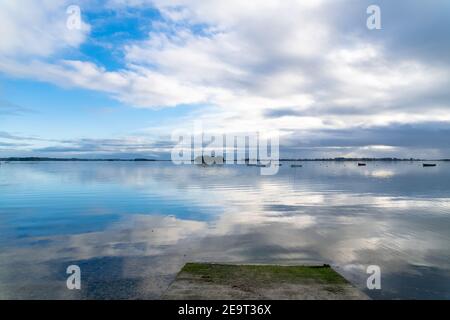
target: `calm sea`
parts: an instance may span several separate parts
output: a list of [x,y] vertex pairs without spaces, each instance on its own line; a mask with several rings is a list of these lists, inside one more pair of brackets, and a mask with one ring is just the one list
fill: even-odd
[[[183,264],[189,261],[292,264],[327,263],[373,298],[433,298],[450,299],[450,162],[439,162],[437,167],[423,168],[421,162],[368,162],[366,167],[359,167],[354,162],[303,162],[303,168],[292,168],[285,162],[276,176],[260,176],[259,168],[234,165],[204,167],[192,165],[176,166],[168,162],[11,162],[0,165],[0,298],[117,299],[157,299],[170,283]],[[78,291],[66,289],[66,267],[74,264],[81,268],[82,289]],[[381,271],[381,290],[368,290],[366,286],[368,265],[378,265]]]

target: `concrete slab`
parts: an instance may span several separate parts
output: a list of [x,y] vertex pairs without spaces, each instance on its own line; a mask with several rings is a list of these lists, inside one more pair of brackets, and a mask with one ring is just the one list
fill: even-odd
[[175,280],[163,295],[161,299],[172,300],[215,300],[222,299],[253,300],[257,299],[284,300],[367,300],[369,297],[352,285],[328,265],[314,266],[288,266],[266,265],[236,265],[201,263],[187,263],[178,274]]

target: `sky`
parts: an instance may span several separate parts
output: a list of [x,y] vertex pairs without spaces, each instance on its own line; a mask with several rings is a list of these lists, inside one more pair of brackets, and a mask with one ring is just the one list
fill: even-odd
[[[417,0],[267,0],[263,1],[213,0],[204,1],[186,0],[77,0],[0,0],[0,157],[31,156],[98,158],[109,157],[125,158],[144,157],[167,160],[174,144],[170,137],[175,130],[192,130],[194,123],[202,123],[204,131],[230,133],[279,131],[280,135],[280,155],[284,158],[361,157],[450,158],[450,2],[446,0],[421,1]],[[368,6],[374,4],[380,7],[381,29],[367,29]],[[74,12],[67,9],[75,4],[80,10],[80,24],[74,28],[70,23]]]

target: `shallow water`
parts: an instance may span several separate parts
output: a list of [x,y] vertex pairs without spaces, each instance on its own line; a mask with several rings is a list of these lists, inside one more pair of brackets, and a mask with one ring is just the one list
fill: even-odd
[[[291,168],[286,162],[276,176],[260,176],[259,168],[233,165],[207,168],[193,165],[175,166],[168,162],[14,162],[0,165],[0,298],[132,298],[158,299],[185,262],[191,261],[294,264],[327,263],[373,298],[433,298],[450,299],[450,162],[439,162],[435,168],[423,168],[420,162],[369,162],[366,167],[359,167],[353,162],[304,162],[302,168]],[[66,267],[72,264],[80,266],[82,273],[82,290],[67,290],[66,285]],[[381,290],[367,290],[366,284],[368,265],[378,265],[381,269]]]

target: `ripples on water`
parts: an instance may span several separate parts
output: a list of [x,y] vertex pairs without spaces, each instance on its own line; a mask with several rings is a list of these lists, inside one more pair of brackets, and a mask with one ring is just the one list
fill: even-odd
[[[440,162],[436,168],[423,168],[419,162],[373,162],[362,168],[351,162],[304,162],[302,168],[291,168],[286,162],[276,176],[259,176],[259,168],[233,165],[219,167],[175,166],[168,162],[19,162],[1,165],[0,170],[0,298],[158,298],[184,263],[190,261],[295,264],[310,263],[328,263],[373,298],[450,298],[450,163]],[[71,264],[80,265],[82,272],[82,291],[67,291],[65,268]],[[365,290],[367,265],[380,265],[382,274],[382,291]]]

